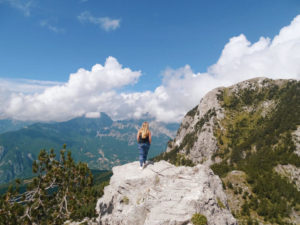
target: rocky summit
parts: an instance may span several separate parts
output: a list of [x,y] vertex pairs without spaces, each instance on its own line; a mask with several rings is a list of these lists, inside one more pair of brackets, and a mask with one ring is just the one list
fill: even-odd
[[194,167],[175,166],[165,161],[161,161],[150,164],[142,170],[139,167],[139,163],[135,162],[119,166],[113,168],[113,175],[108,186],[104,189],[104,195],[98,200],[96,208],[99,215],[97,219],[98,224],[105,225],[129,225],[187,225],[192,224],[191,219],[196,213],[204,215],[207,219],[209,225],[238,224],[228,209],[227,199],[222,187],[222,183],[219,177],[215,175],[209,167],[200,164]]

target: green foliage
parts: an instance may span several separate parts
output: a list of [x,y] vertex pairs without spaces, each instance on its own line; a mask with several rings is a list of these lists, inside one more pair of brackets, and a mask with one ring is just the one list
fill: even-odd
[[181,149],[185,148],[187,153],[188,154],[190,150],[193,146],[198,137],[197,138],[197,133],[194,131],[185,135],[179,148]]
[[197,113],[198,105],[196,106],[186,114],[187,116],[194,117],[195,114]]
[[41,150],[37,161],[33,161],[32,170],[36,175],[28,185],[25,193],[19,195],[18,188],[21,182],[17,179],[16,183],[16,188],[10,187],[6,193],[0,197],[0,225],[4,220],[4,224],[61,224],[66,220],[70,219],[77,220],[87,217],[91,217],[95,216],[95,205],[98,197],[102,196],[105,183],[93,186],[93,177],[91,172],[85,163],[75,163],[71,156],[71,151],[65,155],[66,148],[65,144],[63,148],[60,152],[59,160],[57,160],[53,149],[49,152]]
[[[203,116],[195,125],[194,130],[195,130],[194,134],[196,134],[193,136],[196,136],[193,141],[194,144],[195,140],[197,140],[197,135],[202,129],[202,128],[206,122],[207,123],[213,116],[216,116],[216,112],[214,107],[213,109],[209,109]],[[183,143],[182,145],[184,146]]]
[[233,189],[233,186],[231,182],[228,182],[227,185],[228,188]]
[[254,224],[252,220],[253,219],[248,218],[247,223],[247,225],[253,225]]
[[250,212],[248,203],[246,202],[248,201],[245,201],[242,207],[242,215],[250,216]]
[[170,149],[172,146],[172,139],[170,139],[167,144],[167,145]]
[[180,148],[176,147],[174,149],[169,152],[166,152],[159,155],[152,159],[153,160],[156,162],[161,161],[159,160],[164,160],[169,162],[174,165],[179,166],[188,166],[192,167],[196,165],[182,153],[179,153],[179,149]]
[[219,197],[217,197],[217,201],[218,205],[221,209],[225,209],[226,208],[222,201],[221,201]]
[[112,175],[112,171],[102,170],[91,170],[91,171],[93,175],[93,180],[94,186],[97,185],[99,185],[105,182],[109,181]]
[[128,205],[129,203],[129,198],[127,196],[123,196],[122,203],[125,203],[123,204]]
[[[296,204],[300,202],[300,193],[292,183],[275,172],[273,168],[279,164],[290,164],[300,167],[300,157],[295,154],[295,145],[292,139],[291,133],[296,127],[300,125],[300,82],[294,81],[288,81],[280,87],[270,82],[267,88],[260,89],[257,87],[252,87],[233,94],[227,89],[220,93],[218,97],[226,111],[226,115],[222,123],[225,131],[217,130],[216,135],[221,152],[228,148],[227,153],[222,155],[224,159],[221,163],[210,166],[215,173],[223,177],[230,171],[235,169],[244,171],[247,175],[247,181],[251,186],[255,196],[249,196],[249,202],[245,193],[243,197],[246,200],[243,205],[241,211],[242,215],[250,218],[250,210],[254,210],[267,221],[273,223],[284,224],[284,218],[289,216],[291,210]],[[272,100],[274,104],[273,108],[266,116],[262,113],[264,109],[260,104],[267,100]],[[242,194],[242,190],[235,189],[234,194]],[[249,107],[254,110],[245,110],[244,107]]]
[[195,213],[192,217],[191,221],[193,224],[194,225],[207,225],[207,219],[204,215],[197,213]]
[[176,161],[172,164],[175,164],[177,166],[188,166],[193,167],[194,165],[194,164],[191,160],[187,159],[185,155],[178,153],[176,156]]
[[221,163],[211,165],[211,170],[212,168],[213,172],[221,177],[225,177],[229,171],[230,171],[234,168],[232,166],[228,165],[226,161],[222,161]]
[[179,149],[180,148],[176,147],[175,148],[168,152],[164,152],[157,156],[151,159],[155,162],[159,162],[157,161],[163,160],[167,161],[173,164],[177,163],[176,162],[177,154],[179,153]]

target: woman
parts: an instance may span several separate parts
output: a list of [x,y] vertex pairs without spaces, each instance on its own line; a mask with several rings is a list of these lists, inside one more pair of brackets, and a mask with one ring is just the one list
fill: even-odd
[[144,122],[142,125],[142,127],[138,130],[137,137],[138,146],[139,150],[139,155],[140,167],[142,170],[145,166],[149,148],[150,148],[151,142],[151,133],[149,129],[149,125],[148,122]]

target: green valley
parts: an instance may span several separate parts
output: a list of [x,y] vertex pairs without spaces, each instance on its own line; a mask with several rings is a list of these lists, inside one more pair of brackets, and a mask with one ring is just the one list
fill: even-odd
[[[137,159],[138,153],[136,142],[136,133],[143,120],[133,120],[113,121],[106,113],[101,113],[101,118],[91,118],[79,117],[65,122],[47,123],[36,123],[16,131],[7,132],[0,135],[0,183],[5,183],[19,177],[20,178],[28,177],[32,175],[32,171],[31,167],[33,160],[35,160],[41,149],[52,149],[59,150],[63,144],[66,144],[68,149],[72,149],[72,155],[76,161],[80,161],[87,162],[90,169],[110,170],[113,166],[123,164]],[[150,119],[150,128],[153,134],[153,142],[149,154],[150,158],[165,150],[166,144],[169,139],[173,137],[178,127],[178,124],[168,124],[158,123]]]

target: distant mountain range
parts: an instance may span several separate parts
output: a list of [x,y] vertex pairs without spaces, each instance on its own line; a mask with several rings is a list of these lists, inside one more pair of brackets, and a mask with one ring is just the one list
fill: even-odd
[[[22,178],[32,176],[32,163],[37,157],[41,149],[49,150],[53,147],[58,156],[63,144],[67,144],[67,149],[71,150],[73,158],[78,161],[87,162],[90,168],[95,169],[109,169],[116,165],[122,164],[138,159],[138,153],[136,139],[136,132],[144,120],[131,120],[113,121],[106,113],[101,113],[100,118],[94,118],[78,117],[65,122],[45,123],[35,123],[30,125],[18,121],[17,123],[9,120],[0,120],[1,131],[12,130],[1,134],[0,135],[0,183],[6,183],[18,177]],[[152,145],[149,154],[149,158],[157,155],[165,150],[167,142],[174,137],[180,124],[167,124],[155,122],[154,120],[148,119],[153,137]]]
[[26,126],[27,126],[34,123],[35,122],[27,121],[21,121],[17,120],[3,119],[4,120],[0,120],[0,134],[10,131],[15,131],[25,127]]

